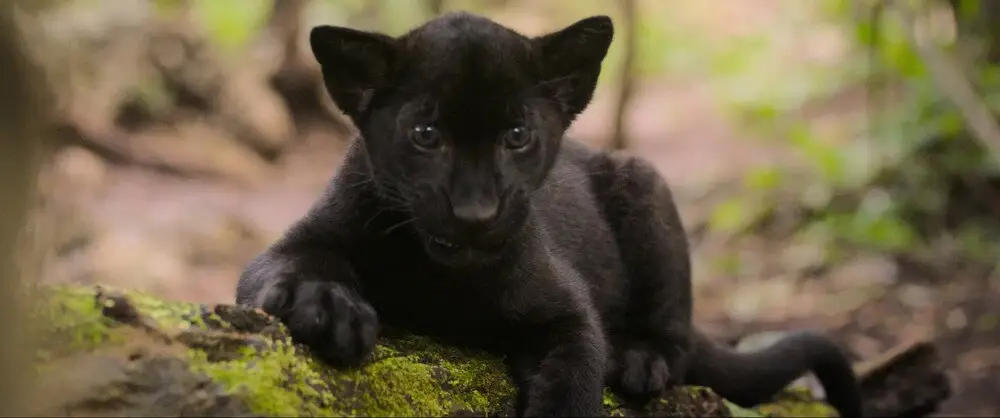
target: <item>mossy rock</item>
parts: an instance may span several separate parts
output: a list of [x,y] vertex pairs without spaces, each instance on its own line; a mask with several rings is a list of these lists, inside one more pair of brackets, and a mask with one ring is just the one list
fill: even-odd
[[[42,347],[37,353],[42,399],[36,403],[37,415],[56,416],[438,416],[491,416],[512,414],[514,391],[498,359],[483,354],[440,345],[421,337],[390,337],[382,339],[370,362],[356,370],[334,370],[314,360],[303,347],[291,343],[284,326],[258,310],[229,305],[210,306],[162,300],[139,292],[112,292],[107,289],[79,286],[46,287],[41,295]],[[821,403],[797,396],[751,410],[732,405],[705,388],[682,387],[644,406],[624,405],[608,392],[604,401],[610,416],[835,416],[833,410]]]

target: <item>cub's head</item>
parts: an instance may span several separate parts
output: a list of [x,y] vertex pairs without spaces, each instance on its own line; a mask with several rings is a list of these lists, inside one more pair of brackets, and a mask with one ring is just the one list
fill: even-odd
[[412,224],[432,258],[445,263],[469,262],[495,254],[522,224],[528,214],[530,194],[539,188],[555,162],[565,130],[592,98],[602,63],[613,37],[613,24],[607,16],[588,17],[553,33],[529,38],[487,19],[467,13],[451,13],[433,20],[399,37],[332,26],[316,26],[309,35],[312,51],[321,66],[326,87],[334,102],[351,118],[360,131],[374,180],[385,199],[415,218]]

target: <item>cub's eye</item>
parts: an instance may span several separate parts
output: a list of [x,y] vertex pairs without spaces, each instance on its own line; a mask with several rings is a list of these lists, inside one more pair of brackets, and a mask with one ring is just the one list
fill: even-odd
[[510,149],[516,150],[525,148],[532,143],[533,136],[523,127],[516,127],[508,130],[503,136],[503,140],[504,146]]
[[441,146],[442,140],[440,133],[435,127],[428,125],[417,125],[411,131],[410,138],[413,143],[420,148],[429,150],[437,148]]

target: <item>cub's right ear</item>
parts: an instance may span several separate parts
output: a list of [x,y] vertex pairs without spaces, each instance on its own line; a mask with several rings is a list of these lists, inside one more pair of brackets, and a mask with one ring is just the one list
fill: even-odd
[[310,45],[313,53],[321,68],[325,85],[334,102],[349,116],[353,119],[365,111],[375,91],[384,86],[392,68],[396,53],[395,40],[387,35],[325,25],[314,27],[310,33]]
[[553,90],[554,97],[571,117],[575,117],[587,107],[592,98],[601,70],[601,66],[613,39],[614,31],[612,20],[607,16],[600,15],[583,19],[560,30],[535,38],[534,42],[540,47],[541,56],[546,84]]

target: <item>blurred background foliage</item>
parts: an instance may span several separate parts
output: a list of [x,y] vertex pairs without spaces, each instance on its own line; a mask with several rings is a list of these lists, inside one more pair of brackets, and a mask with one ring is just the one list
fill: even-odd
[[228,302],[241,267],[307,208],[335,167],[353,129],[322,91],[316,67],[304,39],[309,28],[323,23],[399,34],[437,14],[456,9],[483,14],[530,35],[552,30],[591,14],[607,14],[616,20],[616,33],[593,105],[571,129],[571,134],[595,146],[626,149],[650,159],[673,184],[693,246],[699,319],[723,336],[754,328],[807,324],[835,330],[862,357],[914,336],[939,340],[964,386],[945,412],[1000,414],[992,399],[1000,390],[994,375],[1000,371],[1000,315],[993,307],[1000,298],[1000,281],[994,273],[999,258],[1000,134],[994,115],[1000,108],[1000,1],[984,0],[545,0],[50,0],[24,3],[22,22],[35,54],[58,93],[50,132],[60,146],[42,181],[55,258],[45,279],[56,281],[111,282],[191,299]]

